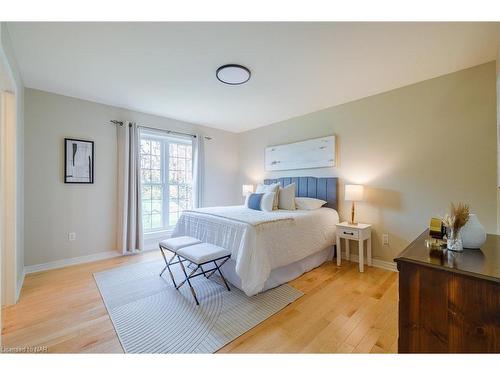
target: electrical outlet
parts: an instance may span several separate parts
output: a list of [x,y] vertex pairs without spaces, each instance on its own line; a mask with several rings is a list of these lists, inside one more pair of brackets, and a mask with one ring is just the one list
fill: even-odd
[[384,246],[388,246],[389,244],[389,234],[385,233],[383,235],[383,244]]
[[74,232],[69,232],[68,235],[68,240],[71,241],[75,241],[76,239],[76,233]]

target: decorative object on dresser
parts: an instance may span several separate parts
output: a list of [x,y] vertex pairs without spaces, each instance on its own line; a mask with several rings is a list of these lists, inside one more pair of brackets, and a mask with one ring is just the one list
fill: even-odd
[[364,241],[367,240],[367,262],[368,266],[372,266],[371,243],[371,225],[359,223],[357,224],[352,224],[347,222],[336,224],[337,230],[336,238],[337,254],[337,265],[341,266],[341,239],[345,239],[346,249],[346,259],[350,261],[350,251],[349,240],[358,241],[358,251],[359,271],[364,273]]
[[426,230],[395,259],[399,272],[399,334],[398,349],[399,353],[500,353],[500,236],[487,234],[487,239],[481,249],[461,252],[446,251],[436,251],[427,247],[425,241],[428,235]]
[[476,249],[480,248],[485,243],[487,236],[485,229],[479,221],[476,214],[470,214],[467,222],[461,230],[462,234],[462,239],[464,249]]
[[64,153],[65,157],[64,162],[64,183],[71,183],[94,184],[94,142],[92,141],[64,138]]
[[351,213],[351,220],[348,224],[356,224],[355,219],[355,202],[358,201],[362,201],[363,199],[364,189],[363,185],[358,185],[349,184],[345,185],[345,199],[346,201],[350,201],[352,202]]
[[429,232],[429,236],[436,239],[443,239],[446,234],[446,227],[445,227],[441,218],[437,218],[433,217],[430,221]]
[[265,167],[266,171],[292,170],[312,168],[335,167],[335,136],[324,137],[287,144],[266,147],[265,152]]
[[467,222],[469,218],[469,209],[468,205],[461,203],[456,204],[451,203],[450,213],[445,215],[443,219],[443,223],[447,229],[447,249],[454,251],[463,251],[462,229]]

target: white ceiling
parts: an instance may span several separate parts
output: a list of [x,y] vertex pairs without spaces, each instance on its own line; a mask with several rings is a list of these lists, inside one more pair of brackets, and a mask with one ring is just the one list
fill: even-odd
[[[500,23],[9,23],[8,27],[25,86],[38,89],[237,132],[258,127],[484,63],[496,59],[500,38]],[[252,79],[240,87],[224,85],[217,80],[215,74],[217,67],[228,63],[240,63],[252,69]]]

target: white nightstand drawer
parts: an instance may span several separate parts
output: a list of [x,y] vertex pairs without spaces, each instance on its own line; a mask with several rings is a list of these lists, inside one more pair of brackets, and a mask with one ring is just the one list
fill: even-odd
[[359,237],[359,231],[354,229],[338,228],[339,233],[340,237],[350,239],[358,239]]

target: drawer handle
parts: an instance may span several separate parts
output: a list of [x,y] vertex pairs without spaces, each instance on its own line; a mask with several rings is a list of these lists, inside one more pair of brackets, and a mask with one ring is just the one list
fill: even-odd
[[351,235],[355,235],[354,234],[353,232],[345,232],[344,230],[343,234]]

